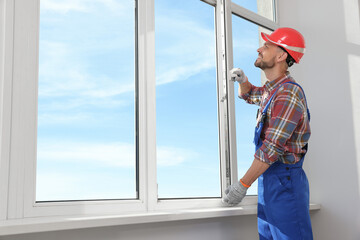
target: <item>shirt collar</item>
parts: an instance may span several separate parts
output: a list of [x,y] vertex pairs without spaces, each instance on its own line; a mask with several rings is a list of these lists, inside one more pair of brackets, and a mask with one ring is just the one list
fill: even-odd
[[270,92],[280,85],[281,83],[290,78],[291,78],[291,77],[289,72],[286,72],[285,75],[281,76],[280,77],[276,79],[271,81],[267,81],[264,86],[267,91]]

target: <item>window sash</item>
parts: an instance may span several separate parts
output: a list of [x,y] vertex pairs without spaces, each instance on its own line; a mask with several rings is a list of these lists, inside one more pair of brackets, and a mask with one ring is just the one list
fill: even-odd
[[[232,32],[232,16],[233,14],[244,19],[249,21],[257,25],[265,28],[270,30],[274,30],[278,27],[278,23],[270,20],[249,10],[234,3],[229,0],[225,0],[226,3],[225,8],[225,29],[227,29],[226,33],[226,48],[225,53],[226,65],[226,74],[234,67],[233,53]],[[229,104],[228,109],[228,116],[229,122],[228,126],[229,130],[228,132],[230,159],[227,167],[228,169],[227,173],[230,173],[230,177],[226,180],[231,183],[238,181],[237,162],[237,147],[236,138],[235,101],[238,100],[236,95],[234,95],[234,84],[227,84],[226,94],[228,97]],[[275,19],[278,19],[276,15],[277,4],[277,0],[274,0]],[[227,77],[229,82],[231,80]],[[250,196],[245,197],[249,198]]]
[[[146,210],[146,196],[144,190],[138,194],[138,199],[130,200],[81,201],[43,202],[36,202],[35,196],[36,178],[36,155],[37,113],[38,71],[39,27],[39,18],[40,0],[20,0],[15,3],[14,8],[16,9],[15,14],[14,39],[14,55],[13,98],[13,102],[11,144],[11,149],[9,189],[8,218],[12,219],[26,217],[78,214],[113,214],[127,212],[142,212]],[[140,189],[145,189],[146,177],[146,170],[145,165],[146,159],[142,158],[141,163],[139,163],[138,173],[139,179],[138,184]],[[137,9],[143,11],[147,11],[145,1],[142,0]],[[149,30],[144,28],[144,25],[137,30],[143,34],[147,35]],[[139,152],[145,152],[144,146],[139,145]],[[138,53],[140,58],[145,54],[141,49]],[[144,77],[138,85],[144,85]],[[144,138],[143,134],[140,133],[139,138]],[[149,14],[144,14],[144,16],[149,16]]]

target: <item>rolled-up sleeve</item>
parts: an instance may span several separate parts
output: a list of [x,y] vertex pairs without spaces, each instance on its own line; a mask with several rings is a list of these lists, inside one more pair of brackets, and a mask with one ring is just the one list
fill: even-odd
[[[286,150],[289,150],[285,146],[287,142],[291,137],[293,133],[298,125],[299,121],[304,117],[304,113],[305,109],[304,106],[294,90],[286,89],[280,92],[277,97],[273,99],[273,103],[270,110],[271,110],[270,116],[269,125],[266,130],[265,135],[262,146],[256,151],[255,156],[256,159],[266,163],[271,164],[277,161],[279,157],[283,155]],[[296,85],[295,88],[299,88]],[[266,116],[269,117],[269,114]]]
[[264,92],[264,87],[257,87],[253,85],[251,85],[251,88],[249,92],[244,94],[239,95],[239,99],[240,98],[244,100],[248,103],[251,104],[260,105],[262,97],[262,95]]

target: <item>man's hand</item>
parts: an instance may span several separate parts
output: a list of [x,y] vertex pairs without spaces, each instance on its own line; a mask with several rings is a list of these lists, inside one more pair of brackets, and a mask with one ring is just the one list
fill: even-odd
[[242,70],[239,68],[234,68],[230,70],[230,74],[231,80],[235,82],[235,81],[241,84],[242,83],[247,82],[248,80],[247,76],[244,74],[243,70]]
[[222,200],[227,206],[234,206],[240,203],[245,196],[248,188],[244,186],[239,182],[237,182],[229,186],[225,191],[225,195]]

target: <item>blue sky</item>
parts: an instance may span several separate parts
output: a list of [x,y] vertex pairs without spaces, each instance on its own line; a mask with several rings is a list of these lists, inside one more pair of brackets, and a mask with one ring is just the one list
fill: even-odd
[[[69,0],[63,1],[41,0],[40,30],[38,136],[37,200],[54,200],[116,198],[135,198],[134,95],[134,26],[133,1],[99,0]],[[155,5],[156,27],[157,141],[159,197],[220,197],[218,133],[216,89],[214,11],[213,7],[199,1],[174,1],[156,0]],[[233,22],[234,34],[234,64],[243,67],[247,75],[259,83],[260,73],[253,66],[258,45],[258,28],[236,17]],[[238,139],[238,159],[240,171],[248,167],[253,154],[252,137],[252,128],[256,109],[251,105],[249,109],[239,99],[236,104],[237,112],[237,120],[242,127],[237,127]]]

